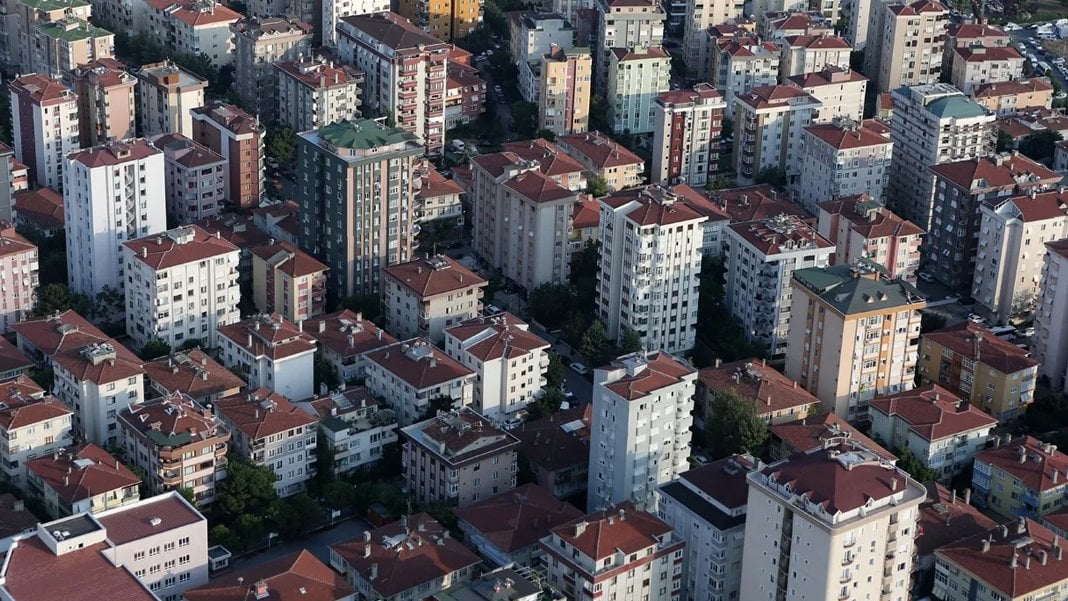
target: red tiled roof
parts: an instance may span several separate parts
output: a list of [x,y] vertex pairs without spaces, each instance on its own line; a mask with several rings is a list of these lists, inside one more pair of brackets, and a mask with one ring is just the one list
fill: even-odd
[[858,195],[853,195],[819,203],[820,209],[834,215],[838,215],[850,222],[851,228],[866,239],[923,235],[924,231],[910,221],[901,218],[865,193]]
[[838,85],[855,82],[868,81],[868,78],[859,72],[848,68],[843,69],[833,65],[826,65],[821,71],[806,73],[790,77],[786,80],[791,84],[800,88],[807,89],[830,85]]
[[374,363],[408,384],[416,390],[421,390],[473,375],[473,372],[454,360],[425,340],[416,338],[381,348],[365,353],[367,361]]
[[1035,222],[1056,219],[1062,219],[1068,216],[1068,193],[1055,190],[1047,192],[1038,193],[1033,197],[1026,195],[1018,196],[1001,201],[997,207],[1010,202],[1018,210],[1020,220],[1024,222]]
[[28,460],[26,464],[26,469],[54,491],[59,499],[67,503],[73,503],[109,492],[137,486],[142,480],[118,460],[102,448],[91,442],[64,452]]
[[573,156],[577,153],[586,157],[595,169],[600,170],[607,168],[638,164],[642,164],[643,160],[631,151],[598,131],[560,136],[556,141]]
[[421,298],[427,298],[475,287],[481,287],[487,284],[486,280],[450,257],[443,255],[437,255],[427,259],[419,259],[382,268],[385,274],[400,284],[408,288]]
[[197,225],[186,225],[166,232],[125,242],[124,246],[131,251],[133,257],[155,270],[163,270],[240,251],[237,247],[220,236],[211,234]]
[[[1003,373],[1009,374],[1036,366],[1040,363],[1029,356],[1028,352],[996,336],[988,328],[968,321],[963,323],[923,334],[923,338],[950,350],[957,354]],[[981,339],[980,349],[977,349],[977,343]]]
[[103,88],[108,88],[116,86],[135,86],[136,79],[127,71],[126,65],[119,60],[109,57],[103,57],[77,66],[71,73],[71,77],[76,80],[83,79],[87,81],[92,85]]
[[44,390],[28,377],[23,374],[14,378],[0,383],[0,429],[8,431],[58,418],[67,415],[73,415],[72,411],[50,394],[46,395]]
[[152,143],[157,147],[163,150],[167,161],[172,162],[187,168],[201,168],[214,165],[225,164],[225,158],[203,145],[181,134],[175,133],[168,133],[152,137]]
[[518,445],[518,440],[508,432],[493,425],[489,420],[467,407],[441,414],[403,429],[402,436],[428,449],[455,467],[473,458],[500,454],[511,451]]
[[195,398],[202,398],[238,389],[244,385],[244,381],[213,359],[207,354],[198,348],[174,353],[167,356],[160,357],[143,365],[145,377],[166,393],[179,392]]
[[648,47],[643,51],[632,48],[612,48],[611,51],[618,62],[643,60],[658,59],[669,59],[670,55],[660,47]]
[[315,417],[299,408],[281,395],[263,387],[255,391],[237,394],[217,400],[212,404],[215,410],[225,421],[241,431],[253,441],[303,426],[312,426],[318,422]]
[[336,65],[322,62],[309,63],[308,61],[284,61],[274,63],[274,67],[283,72],[289,77],[312,89],[328,88],[338,85],[347,85],[351,82],[363,81],[364,75],[362,71],[349,65],[340,64]]
[[46,231],[62,229],[65,223],[64,205],[62,195],[49,188],[40,188],[35,190],[27,190],[16,192],[13,196],[13,204],[14,212],[20,218],[32,223],[42,230]]
[[129,141],[117,142],[111,142],[95,147],[74,152],[67,156],[69,160],[77,161],[91,168],[114,166],[129,162],[142,160],[154,155],[163,154],[160,150],[143,138]]
[[14,344],[9,343],[6,339],[0,339],[0,373],[6,373],[18,371],[27,371],[33,367],[34,363]]
[[157,11],[168,12],[175,18],[192,27],[198,27],[223,23],[228,23],[242,18],[241,14],[234,11],[219,3],[205,3],[194,0],[144,0]]
[[584,407],[576,407],[555,413],[539,419],[524,422],[520,428],[511,432],[521,441],[517,451],[530,462],[543,470],[554,471],[570,468],[586,469],[590,453],[589,428],[588,419],[583,428],[566,430],[563,426],[584,419],[584,414],[592,405]]
[[[456,571],[479,564],[481,560],[461,543],[448,535],[448,531],[426,513],[420,513],[370,531],[368,537],[346,541],[331,546],[332,554],[336,554],[356,572],[359,578],[370,583],[374,598],[389,598],[427,583],[431,583]],[[377,576],[371,580],[371,569],[377,570]],[[203,601],[197,598],[188,601]]]
[[[696,376],[696,369],[667,353],[659,352],[654,352],[646,355],[644,359],[644,367],[632,375],[624,375],[612,382],[603,385],[610,391],[626,400],[637,400],[649,395],[663,388],[677,384],[684,381],[690,376]],[[626,366],[617,360],[611,363],[608,369],[618,369],[625,370]],[[638,358],[634,355],[630,355],[629,360]]]
[[63,348],[80,348],[86,345],[107,340],[106,335],[73,310],[68,310],[55,316],[20,322],[12,325],[12,329],[22,338],[27,340],[44,355],[50,357]]
[[737,100],[756,110],[776,106],[797,106],[800,102],[788,102],[792,99],[804,98],[806,103],[818,104],[818,100],[803,90],[792,86],[780,85],[758,87],[751,89],[748,93],[736,96]]
[[672,531],[671,526],[656,516],[636,509],[632,503],[628,501],[608,508],[588,514],[569,523],[551,529],[553,533],[585,555],[598,562],[621,551],[626,555],[657,545],[662,537]]
[[[975,579],[986,584],[989,588],[1010,599],[1023,599],[1029,595],[1057,584],[1068,582],[1068,560],[1063,558],[1064,541],[1058,541],[1059,552],[1054,547],[1054,542],[1057,538],[1053,532],[1028,518],[1021,518],[1020,522],[1007,524],[947,545],[934,552],[936,556],[964,570]],[[1046,562],[1039,560],[1039,551],[1046,553]]]
[[[107,530],[107,539],[116,545],[123,545],[130,542],[204,521],[204,528],[207,528],[205,517],[192,507],[176,491],[155,496],[131,506],[110,511],[105,514],[95,516]],[[159,523],[153,523],[157,518]]]
[[[50,601],[158,601],[157,597],[138,581],[126,567],[117,566],[104,554],[112,548],[108,543],[102,542],[57,556],[35,536],[18,542],[8,553],[2,588],[16,600]],[[56,577],[62,574],[69,577]]]
[[13,80],[8,84],[10,89],[14,93],[27,96],[35,103],[45,105],[57,104],[63,102],[76,102],[76,97],[72,91],[60,81],[41,74],[28,74]]
[[722,364],[718,367],[707,367],[698,371],[698,379],[711,394],[732,391],[742,399],[753,402],[759,415],[769,415],[791,409],[801,409],[819,404],[820,400],[781,373],[760,360],[753,358]]
[[210,233],[218,233],[223,239],[227,240],[244,251],[248,250],[257,246],[268,243],[270,236],[265,232],[255,225],[252,217],[233,214],[227,214],[202,220],[195,223]]
[[998,189],[1011,190],[1016,187],[1024,188],[1041,185],[1051,185],[1060,181],[1060,176],[1042,165],[1021,154],[1014,153],[932,165],[929,169],[937,176],[965,190],[969,190],[973,193]]
[[148,445],[163,447],[180,448],[188,444],[197,445],[214,438],[217,444],[229,440],[230,435],[211,411],[190,397],[181,393],[173,393],[162,397],[130,405],[119,413],[119,418],[129,430],[140,433],[148,439]]
[[[1043,91],[1053,92],[1053,87],[1045,78],[1033,78],[1015,81],[1003,82],[987,83],[976,86],[973,91],[973,97],[978,98],[987,98],[1011,95],[1024,94]],[[1022,107],[1025,108],[1040,108],[1038,107]]]
[[541,166],[540,170],[542,174],[552,178],[575,173],[581,173],[584,167],[565,153],[561,148],[546,140],[540,138],[538,139],[510,142],[505,143],[502,148],[502,153],[511,153],[523,160],[539,162]]
[[881,134],[862,125],[853,128],[849,127],[843,127],[833,124],[816,124],[803,128],[806,133],[822,141],[838,151],[877,146],[890,145],[892,141]]
[[201,107],[191,109],[190,112],[193,116],[194,120],[198,120],[198,116],[203,116],[203,121],[209,121],[219,128],[225,129],[237,135],[261,134],[263,130],[258,118],[246,112],[236,105],[219,102],[214,102]]
[[1045,245],[1049,252],[1063,257],[1068,258],[1068,238],[1067,239],[1061,240],[1050,242],[1046,242]]
[[967,40],[987,38],[1002,38],[1007,42],[1009,38],[1008,34],[1001,29],[985,23],[959,23],[957,24],[950,24],[948,28],[948,35],[954,37],[959,45],[963,41]]
[[269,315],[256,315],[234,324],[217,327],[218,334],[232,341],[234,345],[244,349],[255,357],[266,356],[275,361],[315,350],[315,340],[296,325],[276,313]]
[[599,202],[590,195],[583,195],[575,205],[572,215],[572,225],[575,230],[597,228],[599,224]]
[[575,193],[561,186],[549,177],[537,171],[528,171],[517,174],[503,184],[515,192],[536,203],[550,202],[567,199],[575,196]]
[[287,275],[291,278],[298,278],[326,272],[329,267],[298,248],[287,242],[282,241],[271,245],[265,245],[252,249],[252,254],[267,262],[273,269]]
[[712,193],[712,200],[719,208],[729,216],[731,222],[745,222],[765,219],[781,214],[795,215],[808,220],[811,216],[801,207],[794,202],[786,195],[780,193],[767,184],[720,190]]
[[[248,601],[259,599],[266,601],[335,601],[354,595],[355,591],[345,579],[305,549],[296,553],[232,573],[184,593],[184,601]],[[256,587],[261,581],[266,583],[266,597],[256,597]]]
[[769,426],[769,432],[783,442],[787,454],[802,453],[821,448],[828,439],[845,437],[858,442],[884,459],[890,461],[896,461],[896,457],[886,449],[876,443],[843,419],[831,413],[820,416],[800,420],[802,421]]
[[446,49],[446,43],[424,32],[402,16],[392,12],[382,12],[372,14],[347,16],[342,18],[343,27],[349,27],[362,33],[396,52],[412,51],[425,47],[432,51]]
[[967,62],[973,63],[991,61],[1001,61],[1016,60],[1023,61],[1023,56],[1014,48],[1010,46],[1001,46],[997,47],[983,47],[979,48],[967,47],[956,47],[955,52],[956,56]]
[[540,539],[548,535],[553,528],[581,517],[583,512],[571,505],[554,497],[551,492],[534,484],[526,484],[519,487],[456,510],[457,518],[471,527],[484,539],[505,553],[512,553],[537,544]]
[[809,49],[836,49],[851,50],[851,47],[845,39],[837,36],[824,34],[825,35],[806,35],[788,36],[783,39],[791,47],[803,47]]
[[416,198],[424,199],[463,194],[464,190],[460,185],[451,179],[446,178],[432,166],[434,165],[427,162],[420,167],[422,174],[420,187],[416,193]]
[[[825,238],[817,233],[813,227],[796,215],[785,215],[781,214],[764,220],[731,224],[727,227],[750,244],[761,253],[768,256],[775,255],[781,252],[799,250],[804,248],[815,249],[831,248],[835,246]],[[787,243],[792,244],[791,248],[787,248]]]
[[306,332],[313,336],[319,344],[329,348],[342,357],[352,357],[368,351],[395,344],[398,340],[368,320],[363,319],[362,315],[347,309],[333,313],[306,320]]
[[33,513],[26,509],[23,500],[19,499],[10,493],[1,493],[0,498],[0,537],[8,537],[35,530],[39,520]]
[[750,456],[736,454],[684,472],[679,476],[725,507],[730,508],[738,508],[743,507],[747,504],[749,487],[746,477],[749,471],[761,465],[760,461]]
[[711,203],[706,205],[699,193],[688,187],[680,188],[681,194],[675,189],[656,184],[616,191],[600,199],[602,204],[613,209],[624,209],[626,218],[641,226],[656,225],[665,226],[692,221],[704,221]]
[[483,362],[505,357],[512,359],[550,346],[549,342],[530,332],[526,323],[508,312],[490,316],[478,316],[446,329],[446,335],[457,338],[463,346],[474,340],[473,344],[466,346],[465,351]]
[[888,417],[895,417],[904,421],[909,429],[921,437],[932,442],[986,428],[991,428],[997,425],[997,420],[937,384],[932,384],[870,401],[869,406],[873,411],[877,411]]
[[72,373],[73,377],[81,381],[90,381],[97,384],[109,383],[144,373],[140,360],[124,346],[108,337],[71,309],[57,316],[21,322],[12,326],[13,330],[45,356]]
[[919,511],[919,520],[915,542],[917,553],[921,557],[933,554],[937,549],[966,537],[977,535],[995,527],[996,523],[971,504],[965,502],[964,494],[956,495],[937,482],[928,482],[924,484],[927,491],[927,499],[921,505]]
[[[982,462],[999,468],[1021,482],[1025,489],[1044,493],[1064,485],[1063,479],[1068,472],[1068,455],[1059,450],[1053,449],[1041,441],[1028,435],[977,453],[975,458],[976,462]],[[1054,479],[1054,472],[1058,472],[1058,479]]]

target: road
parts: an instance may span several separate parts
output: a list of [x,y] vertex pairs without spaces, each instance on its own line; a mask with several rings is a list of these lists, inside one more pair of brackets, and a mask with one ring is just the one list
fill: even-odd
[[329,566],[329,546],[344,541],[357,538],[362,538],[364,531],[372,529],[368,523],[360,518],[353,518],[336,524],[332,528],[322,531],[311,537],[295,541],[282,543],[272,546],[268,549],[245,558],[233,560],[230,565],[230,571],[223,574],[220,578],[227,578],[229,573],[250,568],[306,549]]
[[[1013,41],[1018,43],[1028,40],[1032,40],[1034,37],[1035,30],[1024,28],[1016,31],[1008,32],[1008,34]],[[1052,69],[1047,75],[1056,81],[1060,90],[1068,90],[1068,79],[1058,69]],[[1039,59],[1048,63],[1055,56],[1047,53],[1041,54],[1035,54]],[[1029,47],[1025,49],[1021,47],[1021,53],[1025,53],[1031,51]],[[1066,51],[1068,51],[1068,43],[1066,43]]]

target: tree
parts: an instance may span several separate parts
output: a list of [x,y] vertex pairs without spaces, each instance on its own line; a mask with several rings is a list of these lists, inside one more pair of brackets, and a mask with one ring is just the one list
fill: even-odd
[[318,391],[323,384],[330,390],[335,389],[341,385],[341,380],[337,370],[334,364],[319,356],[315,361],[313,367],[313,372],[314,388]]
[[623,334],[619,343],[619,353],[620,355],[633,353],[642,350],[643,346],[640,335],[634,330],[623,326]]
[[274,129],[268,132],[265,147],[266,154],[280,163],[286,164],[292,161],[295,156],[297,145],[297,138],[293,130],[288,127],[284,127]]
[[253,465],[241,460],[232,460],[228,463],[228,476],[217,484],[217,496],[213,507],[221,518],[230,519],[247,514],[263,514],[277,497],[275,486],[276,476],[270,468]]
[[538,115],[538,109],[536,105],[532,103],[524,101],[514,103],[511,107],[512,120],[516,131],[521,137],[533,137],[537,129]]
[[901,447],[896,450],[896,454],[898,458],[897,467],[907,472],[915,479],[922,482],[938,479],[938,472],[926,466],[906,447]]
[[604,177],[593,175],[587,180],[587,192],[595,197],[601,197],[605,196],[609,193],[608,184]]
[[454,399],[446,395],[439,395],[428,402],[427,408],[422,419],[429,419],[435,417],[439,411],[447,412],[453,410],[455,401]]
[[767,423],[758,414],[756,405],[752,400],[742,398],[732,390],[716,393],[710,404],[709,413],[705,420],[705,441],[715,459],[726,457],[734,453],[745,452],[755,452],[763,445],[768,436]]
[[170,354],[172,349],[167,343],[159,339],[151,339],[140,349],[138,356],[145,361],[150,361],[159,357],[162,357]]
[[996,151],[1000,153],[1003,152],[1008,152],[1014,149],[1014,140],[1012,136],[1006,132],[998,129],[996,145]]
[[69,310],[73,310],[83,316],[89,316],[92,310],[90,301],[85,295],[72,293],[65,284],[51,284],[38,290],[37,303],[33,312],[34,316],[42,317]]
[[538,130],[535,135],[535,137],[543,139],[550,142],[556,142],[556,133],[551,130],[542,128]]
[[604,326],[599,320],[594,320],[589,326],[584,334],[578,350],[580,354],[592,367],[605,364],[611,358],[607,357],[610,347]]
[[324,486],[322,497],[327,508],[338,510],[344,510],[350,508],[354,505],[357,496],[354,486],[346,481],[336,480]]
[[231,529],[224,524],[215,524],[209,532],[209,540],[211,545],[221,545],[232,551],[236,551],[241,545],[239,538]]
[[300,537],[322,524],[324,514],[323,509],[318,502],[306,493],[301,493],[296,495],[274,501],[268,513],[270,522],[273,528],[283,539],[290,540]]
[[774,187],[784,187],[788,181],[785,173],[781,168],[770,166],[759,171],[755,180],[757,184],[768,184]]
[[558,354],[551,352],[549,354],[549,364],[546,370],[546,382],[548,387],[557,388],[563,384],[565,377],[565,367],[562,360]]
[[1036,161],[1046,161],[1047,162],[1053,158],[1056,143],[1062,140],[1062,136],[1058,131],[1052,130],[1048,130],[1030,135],[1021,140],[1018,147],[1020,153]]
[[197,338],[188,338],[179,346],[179,350],[190,350],[194,349],[205,348],[206,344],[204,340]]
[[546,387],[541,397],[527,405],[526,410],[526,421],[538,419],[555,413],[560,410],[561,405],[565,399],[563,392],[557,387]]
[[46,391],[52,391],[54,384],[54,372],[52,368],[47,366],[45,367],[34,367],[29,370],[29,377]]
[[329,485],[336,481],[336,475],[334,467],[335,463],[335,453],[333,447],[321,428],[317,433],[317,444],[315,452],[316,456],[316,474],[313,480],[309,484],[309,490],[314,492],[316,496],[321,496]]
[[343,297],[340,302],[340,308],[349,310],[357,313],[361,313],[364,319],[374,321],[380,318],[383,314],[382,310],[381,297],[373,294],[357,294],[349,296]]
[[184,499],[192,505],[195,506],[197,505],[197,500],[194,492],[192,488],[186,487],[182,487],[176,490]]
[[527,306],[532,318],[547,328],[551,329],[561,325],[562,321],[575,306],[573,291],[569,286],[562,284],[546,283],[530,291],[527,298]]
[[589,117],[588,122],[590,131],[596,131],[607,132],[611,130],[611,125],[608,119],[608,106],[606,100],[600,95],[591,95],[589,103]]

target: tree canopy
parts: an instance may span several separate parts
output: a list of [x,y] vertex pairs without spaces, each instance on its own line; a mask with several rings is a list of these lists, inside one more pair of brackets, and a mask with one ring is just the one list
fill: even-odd
[[162,357],[170,354],[172,349],[167,343],[159,339],[151,339],[139,351],[138,356],[145,361],[150,361],[159,357]]
[[270,468],[252,465],[242,460],[231,460],[228,464],[227,477],[217,484],[217,495],[213,508],[224,521],[248,514],[263,515],[277,497],[275,489],[276,476]]
[[768,436],[767,422],[759,416],[756,406],[752,401],[742,398],[732,390],[717,393],[711,401],[708,414],[705,418],[705,441],[715,459],[723,458],[735,453],[748,452],[756,452],[764,443]]

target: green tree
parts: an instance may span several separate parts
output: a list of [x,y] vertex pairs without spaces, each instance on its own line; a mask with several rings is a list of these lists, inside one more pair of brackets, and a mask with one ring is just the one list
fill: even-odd
[[159,339],[151,339],[140,349],[138,356],[145,361],[150,361],[157,358],[165,356],[170,354],[172,349],[167,343]]
[[532,103],[523,101],[512,104],[511,109],[512,120],[516,131],[521,137],[533,137],[537,129],[538,115],[538,109],[536,105]]
[[578,350],[581,356],[589,363],[591,368],[605,364],[610,359],[608,356],[611,346],[608,342],[604,325],[598,320],[594,320],[589,326],[584,334]]
[[1014,140],[1011,135],[1004,131],[999,129],[997,134],[996,149],[997,152],[1008,152],[1014,149]]
[[543,391],[542,396],[526,406],[526,420],[530,421],[553,414],[560,410],[561,405],[565,399],[563,392],[557,387],[546,387]]
[[381,298],[380,296],[372,294],[357,294],[341,298],[340,308],[349,310],[357,313],[361,313],[364,319],[372,321],[376,321],[383,316]]
[[275,486],[276,476],[270,468],[253,465],[241,460],[233,460],[229,461],[227,478],[217,483],[217,493],[214,508],[219,517],[225,520],[248,514],[262,515],[277,497]]
[[32,367],[29,372],[29,377],[46,391],[52,391],[54,384],[55,373],[51,367]]
[[562,385],[565,379],[565,367],[562,360],[558,354],[551,352],[549,354],[549,364],[546,370],[546,382],[548,387],[553,388],[557,388]]
[[342,510],[351,508],[355,503],[357,496],[354,486],[346,481],[336,480],[326,485],[323,490],[323,500],[326,506],[331,509]]
[[781,168],[770,166],[759,171],[755,179],[757,184],[768,184],[774,187],[784,187],[787,182],[786,174]]
[[608,184],[604,177],[593,175],[587,181],[587,193],[599,198],[605,196],[609,193]]
[[608,119],[608,106],[606,100],[600,95],[591,95],[589,103],[589,117],[588,121],[590,130],[594,131],[609,132],[611,129],[611,125]]
[[895,452],[898,458],[897,466],[905,471],[918,481],[923,482],[938,479],[938,472],[926,466],[906,447],[900,447]]
[[194,492],[192,488],[186,487],[182,487],[176,490],[182,497],[192,505],[197,506],[197,500]]
[[232,551],[237,551],[238,547],[242,546],[239,537],[228,527],[222,523],[214,525],[209,532],[209,540],[211,545],[221,545]]
[[439,411],[447,412],[453,410],[455,401],[454,399],[446,395],[439,395],[439,396],[432,398],[428,403],[426,411],[424,413],[423,419],[429,419],[435,417]]
[[334,364],[319,356],[315,361],[313,367],[313,378],[315,390],[319,390],[320,386],[324,385],[331,390],[335,389],[341,385],[341,380],[337,370]]
[[767,423],[758,414],[756,405],[752,400],[741,398],[732,390],[717,393],[710,403],[709,414],[705,420],[705,440],[716,460],[740,452],[756,452],[764,443],[768,437]]
[[83,316],[89,316],[92,311],[92,306],[89,300],[85,295],[72,293],[65,284],[51,284],[38,290],[37,303],[33,312],[34,316],[42,317],[68,310],[73,310]]
[[290,540],[303,536],[323,523],[324,511],[317,501],[306,493],[302,493],[274,501],[268,511],[269,521],[273,528],[283,539]]
[[335,453],[333,448],[322,429],[319,429],[317,433],[316,460],[316,475],[309,484],[309,490],[313,492],[317,497],[322,496],[323,493],[330,484],[336,481],[336,475],[334,467],[335,463]]
[[544,139],[550,142],[556,142],[556,133],[551,130],[547,129],[540,129],[536,132],[535,137],[539,138]]
[[268,156],[283,164],[288,164],[294,159],[297,148],[297,139],[296,135],[292,129],[288,127],[281,127],[269,131],[265,143],[265,151]]
[[632,353],[642,350],[642,341],[640,336],[635,330],[624,327],[623,330],[623,334],[619,343],[619,353],[620,355]]
[[1030,427],[1032,431],[1042,433],[1059,429],[1068,426],[1068,395],[1052,390],[1046,378],[1041,378],[1038,383],[1035,390],[1033,403],[1029,406],[1024,416],[1024,423]]
[[547,283],[535,288],[528,293],[528,302],[527,307],[532,318],[547,328],[551,329],[559,326],[568,313],[575,309],[575,300],[572,288],[564,284]]
[[264,543],[268,533],[266,524],[261,514],[242,513],[230,522],[233,526],[232,530],[235,537],[238,542],[236,543],[237,549],[241,551],[258,546]]
[[206,344],[204,340],[197,338],[186,339],[179,347],[179,350],[183,350],[183,351],[201,348],[205,348]]
[[1030,135],[1021,140],[1018,148],[1020,153],[1036,161],[1041,161],[1049,162],[1053,157],[1056,143],[1062,140],[1062,135],[1057,131],[1049,130]]
[[921,312],[921,334],[933,331],[939,330],[945,327],[947,322],[945,317],[939,314],[927,311]]

